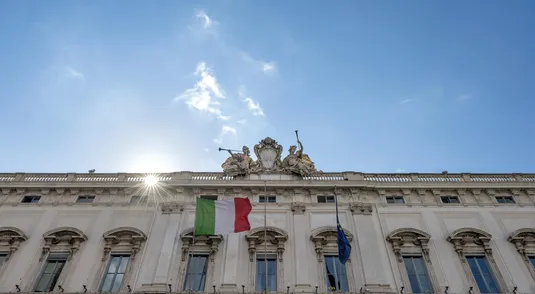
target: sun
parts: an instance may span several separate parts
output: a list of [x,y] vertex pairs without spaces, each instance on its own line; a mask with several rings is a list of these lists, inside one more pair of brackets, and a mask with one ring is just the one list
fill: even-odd
[[144,180],[146,186],[150,186],[148,187],[155,186],[158,182],[158,178],[156,176],[152,175],[147,175]]

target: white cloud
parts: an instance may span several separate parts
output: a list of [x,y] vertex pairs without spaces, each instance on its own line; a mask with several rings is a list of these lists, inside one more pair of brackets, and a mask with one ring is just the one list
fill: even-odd
[[84,74],[80,72],[69,66],[65,66],[64,71],[65,78],[72,79],[83,81],[86,79]]
[[242,52],[241,55],[242,59],[246,62],[253,65],[257,70],[261,70],[263,72],[267,74],[276,72],[277,70],[276,62],[272,61],[268,62],[263,60],[259,60],[255,59],[245,52]]
[[202,10],[201,10],[196,13],[196,17],[202,20],[203,24],[203,27],[206,29],[210,28],[218,23],[216,22],[212,19]]
[[411,99],[406,99],[401,101],[399,104],[404,104],[409,103],[415,101],[415,99],[409,98]]
[[275,62],[266,62],[265,64],[264,62],[263,68],[263,72],[267,73],[276,71],[276,66]]
[[228,120],[232,117],[223,115],[220,108],[221,103],[215,99],[225,99],[224,91],[223,91],[211,69],[206,67],[205,62],[200,62],[197,66],[195,73],[195,75],[200,77],[200,80],[191,88],[187,89],[180,95],[174,98],[174,101],[184,100],[187,105],[192,108],[202,112],[207,112],[214,115],[219,119],[224,120]]
[[245,124],[246,122],[246,120],[245,119],[241,119],[237,121],[236,120],[236,124]]
[[224,136],[225,136],[228,134],[235,136],[237,135],[236,129],[232,127],[228,126],[222,126],[222,128],[218,136],[218,137],[213,139],[213,142],[219,145],[221,145],[223,141]]
[[252,98],[248,97],[247,96],[244,100],[247,104],[249,110],[256,116],[265,116],[263,110],[260,106],[258,102],[255,102]]

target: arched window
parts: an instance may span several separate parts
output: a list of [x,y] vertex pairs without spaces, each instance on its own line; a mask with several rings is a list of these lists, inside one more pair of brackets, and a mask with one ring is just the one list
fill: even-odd
[[508,239],[509,242],[513,243],[517,250],[519,252],[528,268],[529,271],[532,277],[535,279],[535,229],[531,228],[524,228],[515,231]]
[[473,228],[464,228],[454,231],[446,240],[453,244],[454,248],[460,259],[465,273],[469,280],[470,286],[478,289],[480,293],[501,293],[505,292],[505,282],[496,264],[491,246],[491,235],[481,230]]
[[392,246],[392,248],[398,262],[398,267],[402,277],[403,285],[409,285],[409,293],[434,293],[434,289],[438,289],[438,283],[432,265],[428,245],[431,237],[427,233],[417,229],[411,228],[401,228],[391,232],[386,239]]
[[20,230],[16,228],[12,227],[0,227],[0,277],[7,266],[8,261],[10,260],[12,256],[18,249],[21,243],[28,239],[27,238],[24,233]]
[[182,256],[179,271],[178,284],[179,282],[179,289],[183,289],[185,291],[193,291],[204,292],[206,281],[211,281],[214,273],[214,262],[216,254],[223,239],[222,235],[206,236],[193,236],[193,228],[189,228],[181,233],[182,249]]
[[250,260],[249,267],[249,286],[250,291],[263,291],[267,289],[267,291],[282,291],[284,278],[283,265],[283,254],[285,250],[285,244],[288,239],[288,235],[284,230],[274,227],[259,227],[248,232],[245,236],[248,243],[248,248]]
[[80,245],[88,239],[81,230],[71,227],[62,227],[46,232],[43,236],[45,244],[43,245],[39,264],[40,269],[33,287],[33,292],[52,292],[56,286],[62,284],[69,270],[69,266],[73,257],[80,247]]
[[136,264],[138,264],[137,254],[140,250],[146,240],[146,235],[139,229],[131,227],[120,227],[103,233],[104,244],[102,262],[97,276],[98,280],[96,283],[98,288],[98,292],[111,292],[115,293],[120,292],[125,289],[134,274],[133,270],[137,268]]
[[[338,258],[337,231],[336,226],[325,226],[312,230],[311,239],[314,244],[318,262],[318,273],[320,273],[319,282],[320,291],[336,291],[351,292],[355,291],[354,279],[351,265],[351,258],[346,265],[341,264]],[[353,240],[353,235],[345,229],[344,232],[351,243]]]

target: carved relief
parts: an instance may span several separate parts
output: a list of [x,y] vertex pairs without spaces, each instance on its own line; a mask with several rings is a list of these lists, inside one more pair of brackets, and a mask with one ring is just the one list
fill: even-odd
[[68,259],[69,261],[72,257],[78,250],[81,244],[88,239],[83,232],[78,229],[71,227],[62,227],[50,231],[44,234],[43,236],[45,243],[43,246],[40,261],[42,261],[50,251],[68,251],[69,253]]
[[373,205],[369,203],[365,203],[353,202],[354,203],[350,203],[350,211],[351,209],[353,215],[372,215],[373,209]]
[[304,214],[304,213],[306,209],[305,203],[299,202],[292,202],[291,205],[291,209],[294,214]]
[[183,204],[176,202],[169,202],[165,203],[162,203],[160,207],[161,207],[161,210],[162,214],[166,214],[181,213],[184,209],[184,208]]
[[508,239],[509,243],[510,242],[514,245],[518,252],[522,257],[524,262],[528,268],[533,279],[535,279],[535,270],[532,265],[529,258],[535,255],[535,229],[531,228],[524,228],[518,230],[511,234],[511,235]]
[[111,252],[129,253],[132,260],[134,260],[142,245],[146,240],[146,235],[140,230],[136,228],[130,227],[121,227],[109,231],[103,234],[103,238],[105,242],[104,252],[103,256],[102,261],[105,261],[109,256]]
[[257,158],[258,159],[254,168],[254,172],[271,172],[280,171],[281,165],[281,155],[283,148],[278,142],[273,139],[269,137],[267,137],[254,146],[254,151]]
[[233,153],[233,150],[227,149],[220,149],[221,152],[223,150],[229,152],[230,156],[227,159],[222,165],[223,171],[226,175],[230,176],[234,176],[247,175],[251,173],[251,169],[255,166],[255,162],[250,156],[250,151],[247,146],[243,146],[242,153]]
[[[318,262],[323,262],[323,255],[326,253],[338,253],[337,236],[337,230],[335,226],[325,226],[313,230],[311,235],[311,239],[314,244],[317,256]],[[353,236],[350,232],[344,229],[344,233],[346,234],[348,240],[352,243]]]
[[[222,235],[206,236],[196,236],[193,239],[193,228],[185,230],[181,235],[182,245],[182,261],[185,261],[187,256],[191,249],[193,249],[197,252],[201,252],[208,253],[210,261],[213,262],[216,254],[219,248],[219,244],[223,241]],[[195,241],[195,243],[192,242]]]
[[279,261],[282,262],[283,258],[283,254],[285,250],[285,243],[288,239],[288,234],[283,230],[278,228],[272,227],[260,227],[252,230],[248,232],[245,236],[248,243],[248,249],[251,263],[253,261],[257,250],[263,251],[267,249],[270,252],[276,252]]
[[14,252],[17,251],[21,243],[28,239],[27,238],[24,233],[20,230],[16,228],[12,227],[0,227],[0,251],[8,253],[5,259],[7,262]]

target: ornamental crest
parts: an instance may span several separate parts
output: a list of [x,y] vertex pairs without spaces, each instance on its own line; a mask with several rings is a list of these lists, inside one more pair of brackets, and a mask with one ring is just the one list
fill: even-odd
[[254,170],[256,172],[262,171],[263,172],[272,172],[280,170],[281,162],[281,154],[284,148],[279,144],[273,138],[267,137],[254,146],[254,150],[257,160]]

